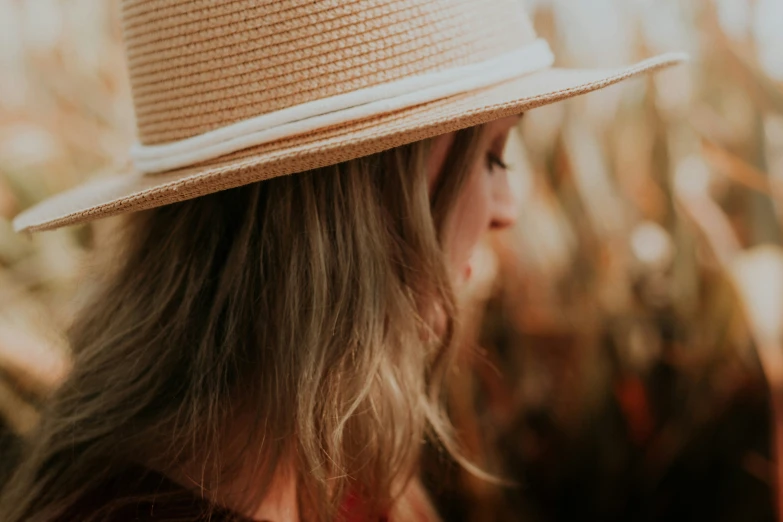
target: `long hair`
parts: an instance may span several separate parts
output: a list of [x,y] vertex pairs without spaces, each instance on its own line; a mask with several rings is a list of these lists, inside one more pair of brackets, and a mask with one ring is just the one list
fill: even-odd
[[[480,127],[458,132],[437,187],[429,194],[425,164],[429,142],[423,141],[332,166],[270,180],[131,215],[123,228],[122,242],[68,334],[75,358],[72,373],[48,401],[39,428],[0,498],[0,521],[15,522],[55,521],[80,498],[126,467],[138,464],[172,475],[183,469],[205,497],[217,499],[223,489],[241,475],[248,510],[258,503],[284,465],[295,472],[300,510],[308,520],[335,520],[341,500],[351,491],[367,501],[368,514],[387,511],[415,471],[422,443],[428,437],[455,448],[440,402],[440,385],[451,358],[455,306],[444,255],[441,232],[477,153]],[[432,332],[432,307],[442,308],[447,318],[445,331]]]

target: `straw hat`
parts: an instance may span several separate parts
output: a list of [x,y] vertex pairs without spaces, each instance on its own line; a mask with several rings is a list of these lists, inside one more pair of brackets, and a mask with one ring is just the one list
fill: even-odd
[[125,173],[96,180],[56,196],[20,214],[13,223],[17,230],[42,230],[159,206],[274,177],[341,162],[437,135],[483,123],[607,86],[635,75],[684,61],[682,53],[661,55],[626,68],[601,70],[553,69],[554,58],[546,42],[537,37],[520,0],[122,0],[122,17],[139,141],[131,150],[132,163]]

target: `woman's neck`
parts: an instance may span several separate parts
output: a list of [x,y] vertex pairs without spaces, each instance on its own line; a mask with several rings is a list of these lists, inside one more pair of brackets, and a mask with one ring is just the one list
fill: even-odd
[[[273,522],[299,522],[296,476],[293,466],[287,463],[280,463],[269,481],[260,481],[252,469],[242,469],[227,482],[221,482],[219,486],[207,483],[202,479],[197,478],[203,476],[203,464],[195,461],[172,471],[165,473],[169,478],[195,494],[203,497],[207,500],[254,521]],[[254,483],[259,485],[253,488]]]

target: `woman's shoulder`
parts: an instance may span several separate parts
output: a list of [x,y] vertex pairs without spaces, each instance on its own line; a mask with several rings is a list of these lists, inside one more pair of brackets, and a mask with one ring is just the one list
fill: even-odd
[[250,522],[250,520],[242,517],[222,507],[211,504],[196,493],[190,491],[157,472],[144,467],[133,466],[114,474],[99,485],[86,492],[62,515],[58,517],[57,522],[82,522],[86,520],[121,522],[199,522],[209,520],[213,522]]
[[[277,520],[288,522],[297,518],[295,487],[287,480],[276,480],[273,489],[253,519],[247,518],[204,499],[198,493],[191,491],[160,473],[141,466],[132,466],[114,474],[98,486],[83,494],[56,522],[110,521],[115,522],[250,522],[256,520]],[[439,522],[439,518],[432,509],[427,494],[419,481],[415,479],[407,488],[388,518],[381,521]],[[365,522],[358,508],[357,499],[349,495],[341,510],[346,522]]]

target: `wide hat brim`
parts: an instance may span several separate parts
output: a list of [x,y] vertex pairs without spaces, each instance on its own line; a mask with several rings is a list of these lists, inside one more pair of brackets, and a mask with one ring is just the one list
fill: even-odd
[[422,104],[409,108],[249,148],[198,165],[158,174],[143,174],[132,171],[98,179],[47,199],[16,217],[13,227],[18,231],[41,231],[174,203],[287,174],[292,174],[353,159],[442,134],[481,124],[600,89],[638,75],[683,62],[688,57],[681,53],[670,53],[651,58],[628,67],[616,69],[549,69],[523,76],[491,87]]

